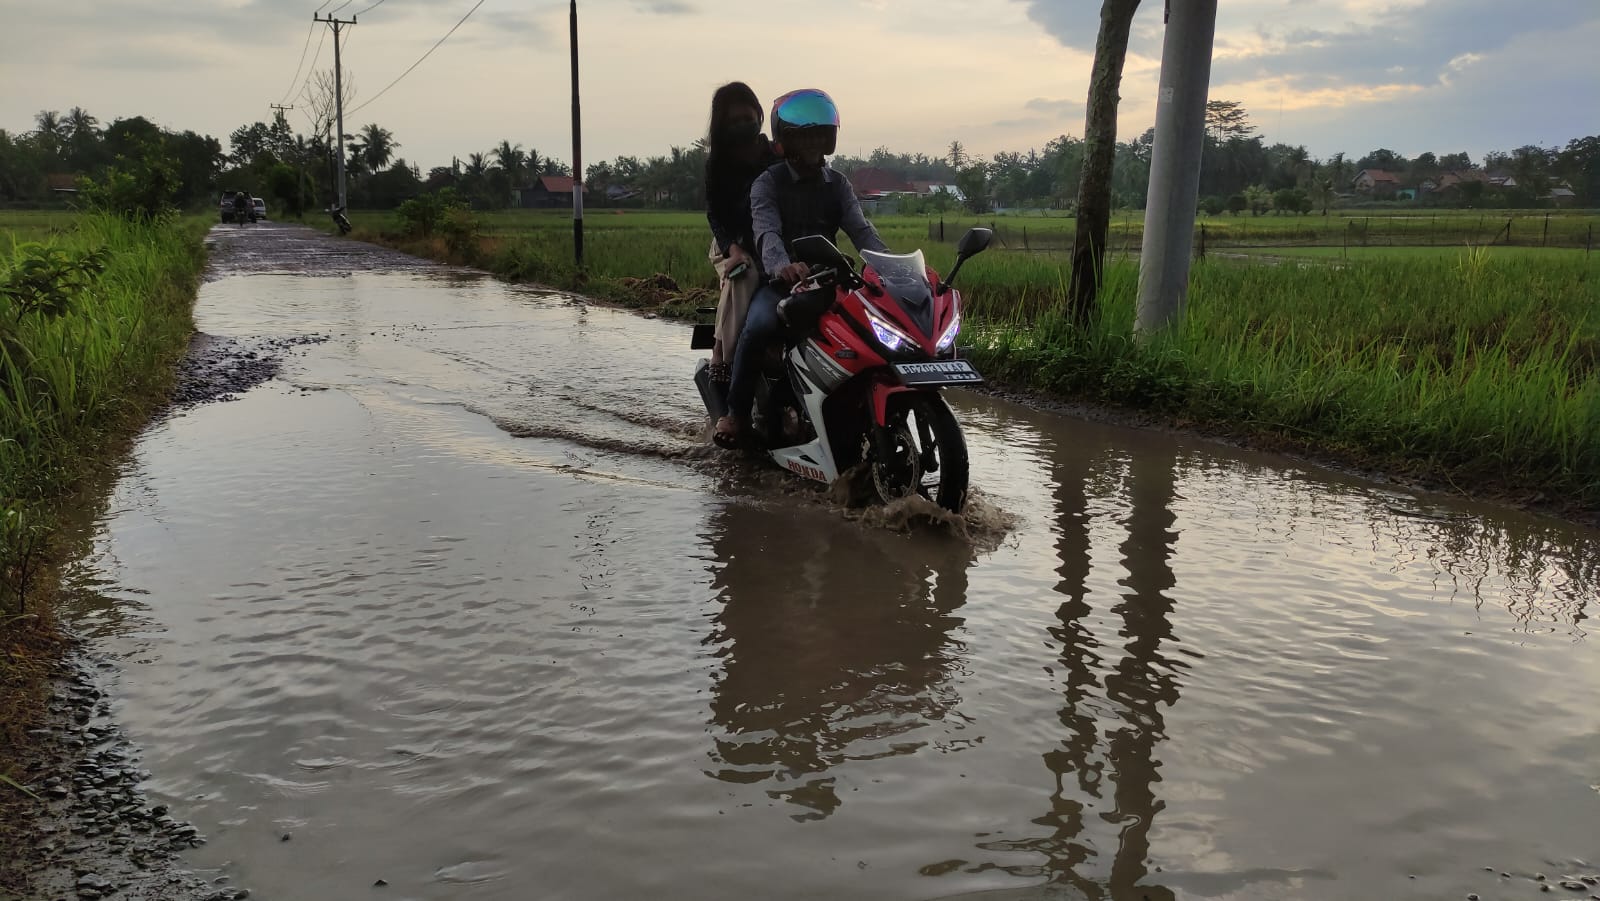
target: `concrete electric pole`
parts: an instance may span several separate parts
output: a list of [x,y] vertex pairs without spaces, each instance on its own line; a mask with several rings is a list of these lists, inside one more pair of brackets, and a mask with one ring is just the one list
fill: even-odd
[[581,130],[579,78],[578,21],[577,0],[571,0],[570,9],[571,74],[572,100],[573,182],[573,216],[575,263],[580,269],[583,265],[584,251],[583,208],[583,172],[581,154]]
[[352,26],[356,24],[355,16],[350,20],[340,20],[331,15],[324,17],[314,13],[314,20],[329,24],[333,31],[334,41],[335,83],[335,102],[337,138],[335,153],[337,161],[336,177],[338,206],[342,210],[347,209],[345,150],[342,111],[342,72],[340,42],[341,26]]
[[1218,0],[1168,0],[1150,179],[1141,255],[1136,331],[1142,335],[1159,331],[1178,321],[1185,306],[1205,130],[1205,114]]

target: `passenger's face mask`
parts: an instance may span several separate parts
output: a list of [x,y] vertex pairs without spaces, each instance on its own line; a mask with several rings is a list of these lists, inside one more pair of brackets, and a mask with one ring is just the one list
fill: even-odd
[[759,136],[761,127],[759,122],[752,120],[740,120],[725,123],[719,130],[718,137],[721,142],[728,145],[738,145],[750,143]]

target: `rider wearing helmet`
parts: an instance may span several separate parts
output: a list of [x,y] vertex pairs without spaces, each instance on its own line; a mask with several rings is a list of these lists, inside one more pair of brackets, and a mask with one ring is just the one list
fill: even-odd
[[[887,251],[887,247],[866,218],[847,178],[827,165],[826,157],[836,149],[839,118],[837,107],[825,92],[811,88],[787,93],[774,102],[770,118],[773,138],[784,158],[756,179],[751,188],[751,208],[757,256],[766,279],[793,285],[808,276],[809,266],[792,260],[788,251],[797,238],[819,234],[836,242],[841,227],[859,250]],[[728,448],[738,444],[750,413],[763,354],[783,331],[777,305],[784,295],[769,282],[754,297],[735,353],[728,396],[729,414],[717,421],[715,441]]]

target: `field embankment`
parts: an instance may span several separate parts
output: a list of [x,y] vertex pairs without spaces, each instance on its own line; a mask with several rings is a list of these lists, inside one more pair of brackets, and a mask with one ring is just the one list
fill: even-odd
[[[1522,500],[1584,518],[1600,510],[1600,253],[1589,253],[1565,239],[1590,232],[1594,216],[1553,218],[1564,247],[1451,245],[1446,236],[1478,227],[1464,216],[1446,217],[1445,230],[1428,232],[1422,219],[1403,218],[1358,228],[1370,235],[1405,234],[1404,243],[1360,247],[1296,246],[1298,228],[1349,232],[1358,226],[1309,223],[1299,217],[1239,220],[1238,225],[1283,236],[1265,254],[1275,266],[1222,258],[1195,265],[1187,324],[1178,332],[1147,343],[1132,340],[1137,265],[1113,254],[1096,324],[1080,330],[1059,312],[1068,272],[1064,254],[1007,246],[975,258],[963,271],[970,355],[997,382],[1056,398],[1104,404],[1261,445],[1388,472],[1466,494]],[[703,219],[692,214],[600,212],[587,219],[586,272],[572,267],[570,221],[552,213],[514,212],[479,216],[470,233],[407,239],[393,216],[357,214],[358,236],[438,259],[481,267],[507,279],[568,288],[672,317],[714,303],[714,277],[705,257],[709,237]],[[887,216],[877,224],[891,247],[923,247],[931,265],[947,272],[962,227],[946,222],[942,241],[930,220]],[[1025,225],[1030,245],[1064,237],[1071,220],[1011,218],[1001,225],[1015,237]]]
[[66,216],[55,212],[0,215],[0,386],[0,823],[20,823],[11,807],[27,800],[9,766],[22,759],[62,646],[51,616],[55,529],[62,511],[89,474],[105,464],[165,398],[174,363],[181,357],[192,329],[191,306],[204,257],[201,239],[208,222],[192,217],[141,225],[102,215]]

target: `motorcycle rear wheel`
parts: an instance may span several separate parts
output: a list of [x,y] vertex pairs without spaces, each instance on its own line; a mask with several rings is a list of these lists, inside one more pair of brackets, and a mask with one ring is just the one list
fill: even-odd
[[886,503],[917,493],[947,510],[958,514],[964,506],[969,481],[969,457],[960,427],[948,405],[937,394],[925,394],[897,404],[891,411],[888,424],[891,450],[886,460],[875,452],[870,453],[872,481],[880,499]]

